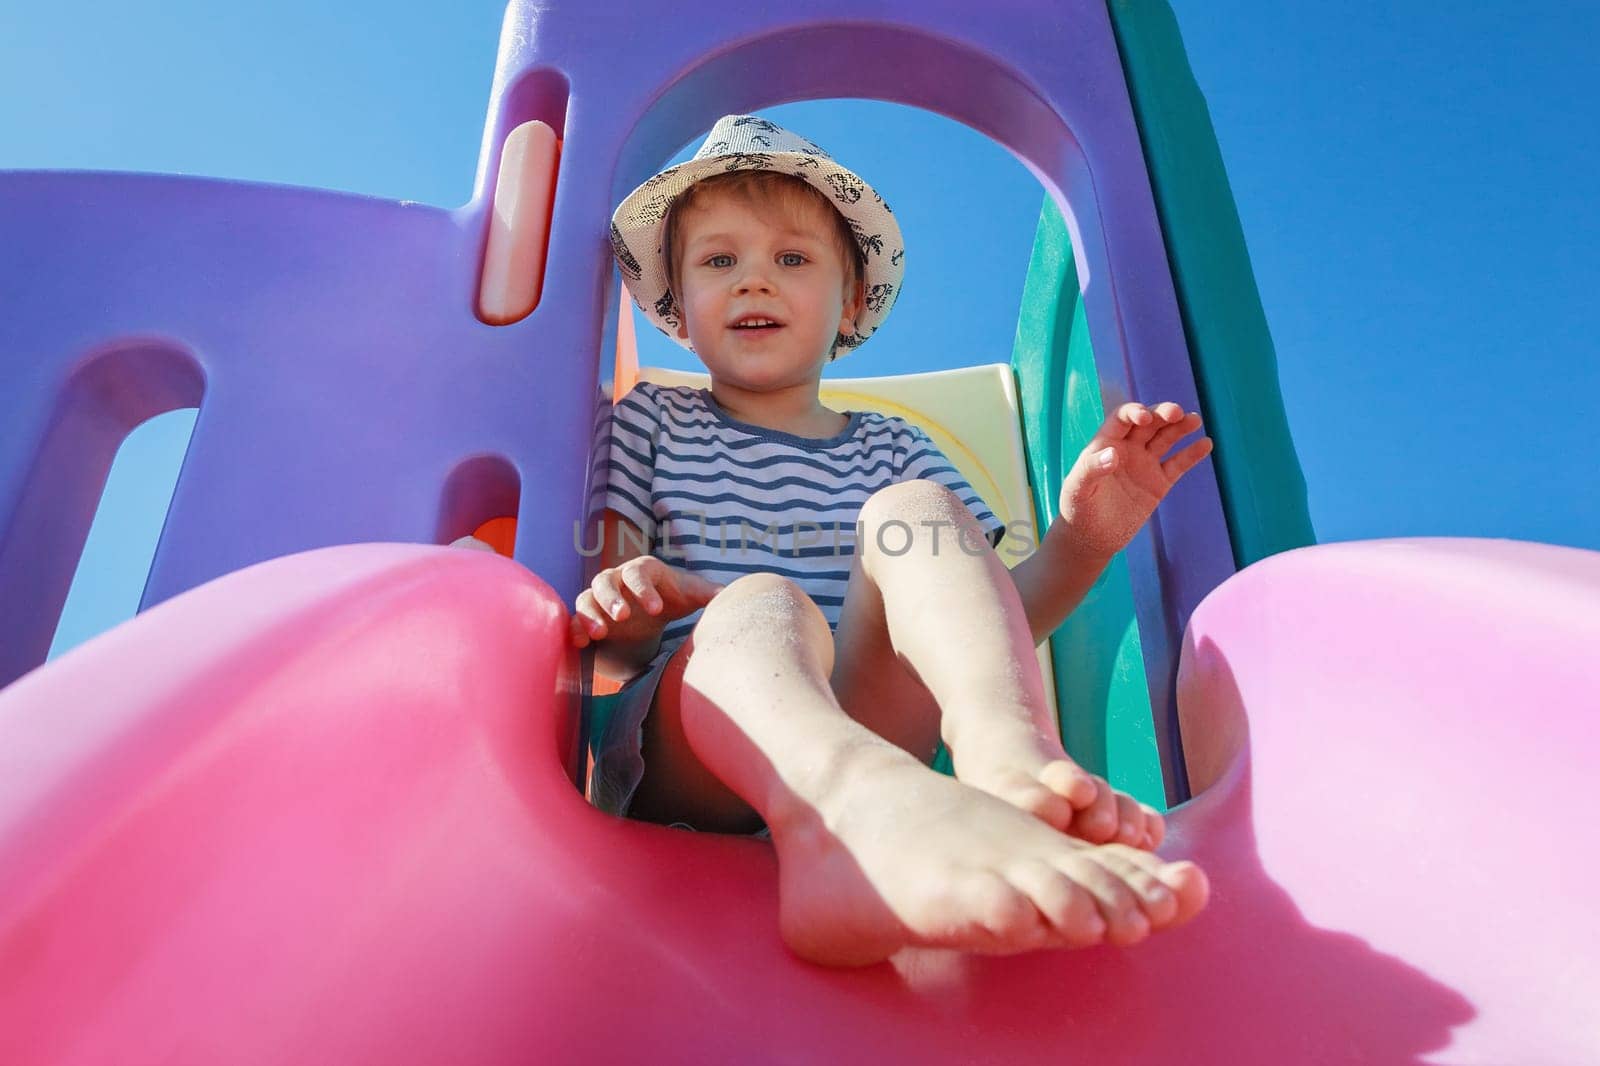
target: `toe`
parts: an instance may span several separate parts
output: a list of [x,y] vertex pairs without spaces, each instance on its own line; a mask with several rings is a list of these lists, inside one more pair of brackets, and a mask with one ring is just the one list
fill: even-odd
[[1085,947],[1100,943],[1106,938],[1107,925],[1092,894],[1053,866],[1041,861],[1031,861],[1017,865],[1008,878],[1030,897],[1038,911],[1048,921],[1061,942],[1068,947]]
[[1090,807],[1098,796],[1098,788],[1094,776],[1085,771],[1069,760],[1058,760],[1047,764],[1039,774],[1039,780],[1056,793],[1066,798],[1074,810],[1081,810]]
[[1054,932],[1029,895],[998,873],[986,871],[971,876],[964,894],[967,904],[967,911],[990,939],[989,950],[1007,953],[1042,946],[1054,939]]
[[1132,888],[1118,872],[1101,861],[1101,848],[1091,848],[1075,854],[1073,864],[1063,871],[1093,896],[1107,927],[1105,942],[1120,946],[1136,943],[1150,933],[1150,925]]
[[1137,846],[1145,837],[1145,820],[1143,806],[1126,793],[1117,792],[1116,797],[1118,824],[1114,841],[1130,846]]
[[1124,947],[1136,944],[1147,938],[1152,930],[1151,924],[1141,911],[1136,910],[1118,925],[1108,930],[1106,941],[1115,946]]
[[1037,782],[1031,782],[1028,787],[1021,790],[1017,805],[1058,830],[1067,831],[1071,825],[1075,812],[1068,799],[1049,787]]
[[1130,848],[1107,847],[1096,858],[1124,880],[1137,897],[1143,913],[1151,923],[1152,928],[1159,929],[1171,924],[1178,916],[1180,904],[1176,892],[1157,875],[1164,863],[1145,861],[1146,853]]
[[1159,873],[1160,878],[1176,895],[1178,903],[1176,916],[1170,924],[1175,925],[1188,921],[1205,907],[1209,899],[1209,880],[1201,868],[1188,860],[1172,863],[1164,863]]
[[1145,818],[1145,837],[1147,850],[1152,850],[1160,846],[1165,838],[1165,819],[1160,813],[1147,805],[1142,805]]
[[1118,831],[1118,819],[1115,793],[1102,778],[1096,777],[1097,795],[1089,808],[1080,810],[1074,818],[1070,832],[1092,843],[1104,843],[1113,839]]

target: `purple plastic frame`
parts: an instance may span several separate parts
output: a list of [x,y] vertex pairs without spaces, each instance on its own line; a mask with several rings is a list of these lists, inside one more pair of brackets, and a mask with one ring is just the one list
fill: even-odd
[[[1037,176],[1068,218],[1106,405],[1159,398],[1199,409],[1177,303],[1112,29],[1102,0],[1053,3],[896,0],[863,7],[834,0],[788,5],[516,0],[507,9],[472,199],[456,210],[318,190],[162,175],[62,172],[0,172],[0,617],[0,685],[43,661],[116,446],[143,419],[180,406],[201,407],[142,600],[142,609],[246,564],[319,546],[362,541],[444,542],[515,506],[520,520],[516,557],[570,598],[586,575],[572,533],[585,508],[602,356],[612,350],[618,297],[605,227],[614,202],[722,114],[823,97],[867,97],[925,108],[968,124],[1008,148]],[[1204,462],[1179,484],[1128,553],[1163,762],[1178,764],[1173,681],[1180,636],[1195,605],[1235,570],[1215,478]],[[535,117],[562,131],[564,145],[543,301],[530,316],[508,327],[488,326],[473,315],[488,204],[505,134]]]

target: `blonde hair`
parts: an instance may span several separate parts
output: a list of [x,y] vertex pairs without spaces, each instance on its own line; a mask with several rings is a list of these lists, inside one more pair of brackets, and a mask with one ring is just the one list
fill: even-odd
[[741,170],[714,175],[693,184],[676,198],[665,220],[663,238],[668,286],[675,298],[679,297],[683,235],[680,220],[689,208],[713,195],[733,195],[754,206],[758,211],[775,210],[789,224],[799,229],[806,220],[805,209],[808,205],[822,208],[831,219],[831,242],[842,264],[847,285],[852,291],[863,282],[865,261],[854,234],[842,214],[833,207],[826,196],[803,179],[770,170]]

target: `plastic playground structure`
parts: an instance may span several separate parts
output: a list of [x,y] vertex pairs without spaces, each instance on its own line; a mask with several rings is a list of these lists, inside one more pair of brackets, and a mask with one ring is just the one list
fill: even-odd
[[[1600,1063],[1600,939],[1591,902],[1600,867],[1586,824],[1588,772],[1600,758],[1600,553],[1525,542],[1435,538],[1315,545],[1264,318],[1215,140],[1166,0],[885,0],[870,10],[833,0],[791,5],[515,0],[507,7],[472,199],[453,210],[312,189],[131,173],[0,171],[0,831],[0,1063],[992,1062],[996,1063]],[[1016,153],[1047,190],[1009,364],[895,378],[826,380],[824,398],[901,413],[924,425],[1001,516],[1048,525],[1064,469],[1108,408],[1129,398],[1168,397],[1202,413],[1217,451],[1186,478],[1041,654],[1070,750],[1097,771],[1117,773],[1172,805],[1166,855],[1196,859],[1211,876],[1213,903],[1196,922],[1135,947],[992,958],[917,950],[861,972],[824,971],[790,957],[776,935],[776,864],[769,844],[610,819],[583,801],[584,698],[605,689],[564,641],[567,605],[587,577],[571,531],[593,505],[601,413],[639,377],[679,379],[637,363],[603,224],[617,198],[722,114],[829,96],[893,100],[963,121]],[[44,664],[117,445],[144,419],[185,406],[200,409],[136,618]],[[474,531],[512,559],[442,547]]]

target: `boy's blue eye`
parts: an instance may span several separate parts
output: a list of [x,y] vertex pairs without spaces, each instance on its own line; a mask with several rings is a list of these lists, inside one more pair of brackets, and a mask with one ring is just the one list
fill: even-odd
[[798,260],[798,262],[786,263],[786,265],[798,266],[803,264],[807,260],[803,254],[795,252],[788,252],[782,254],[781,258],[786,261],[791,259]]
[[707,261],[707,265],[714,266],[725,265],[718,263],[718,260],[728,260],[727,266],[732,264],[732,258],[730,255],[720,253],[710,257]]

